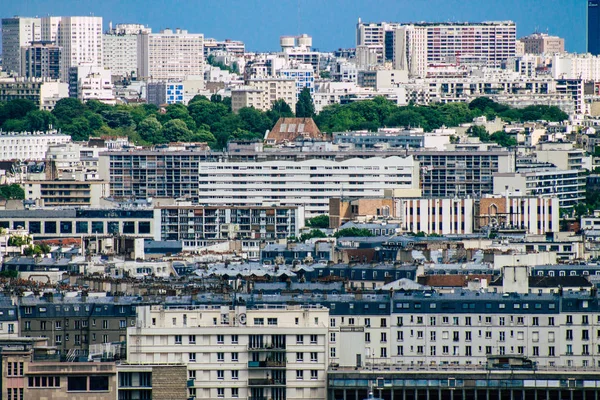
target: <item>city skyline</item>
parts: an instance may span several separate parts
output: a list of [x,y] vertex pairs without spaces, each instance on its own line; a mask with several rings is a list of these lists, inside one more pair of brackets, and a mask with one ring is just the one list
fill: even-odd
[[[244,40],[249,51],[277,51],[279,42],[279,36],[306,33],[314,37],[314,47],[322,51],[328,51],[355,46],[355,27],[359,17],[364,21],[412,22],[419,21],[444,22],[475,22],[495,20],[511,20],[517,23],[517,36],[521,37],[536,31],[564,37],[567,52],[586,52],[586,2],[577,0],[548,0],[543,8],[531,0],[493,0],[483,3],[472,0],[458,1],[443,1],[439,0],[410,2],[404,1],[381,0],[377,8],[371,7],[363,0],[342,1],[334,0],[323,3],[313,0],[292,0],[284,1],[264,0],[256,3],[237,0],[228,0],[217,3],[203,4],[202,10],[190,1],[177,1],[177,7],[167,7],[166,1],[129,2],[124,5],[114,0],[98,3],[87,0],[61,2],[33,0],[22,3],[13,2],[3,9],[3,18],[15,16],[76,15],[93,15],[103,17],[104,29],[108,28],[108,23],[139,23],[149,26],[156,32],[168,28],[185,28],[191,33],[202,33],[209,38]],[[559,8],[563,9],[561,13],[554,12]]]

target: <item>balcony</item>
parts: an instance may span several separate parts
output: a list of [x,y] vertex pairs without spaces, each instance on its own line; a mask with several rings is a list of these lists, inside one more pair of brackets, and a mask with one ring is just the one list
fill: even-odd
[[264,378],[266,379],[249,379],[248,382],[248,386],[256,386],[265,387],[270,386],[268,387],[279,386],[283,387],[287,386],[285,380],[281,379],[268,379]]
[[275,368],[285,368],[286,366],[286,362],[284,361],[277,361],[271,360],[269,361],[249,361],[248,364],[248,368],[253,369],[268,368],[266,369]]
[[251,351],[275,351],[284,352],[286,351],[285,344],[276,344],[278,345],[270,344],[252,344],[248,346],[248,350]]

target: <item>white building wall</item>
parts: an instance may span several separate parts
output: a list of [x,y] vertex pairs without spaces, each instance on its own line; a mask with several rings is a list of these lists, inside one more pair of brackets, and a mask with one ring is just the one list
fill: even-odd
[[94,17],[90,16],[80,17],[43,17],[41,21],[42,25],[42,40],[48,40],[55,41],[58,46],[62,47],[62,53],[61,80],[68,81],[69,69],[83,63],[101,68],[103,64],[102,17]]
[[35,132],[33,133],[7,133],[0,135],[0,161],[9,161],[13,160],[28,161],[40,161],[45,159],[47,151],[50,145],[56,144],[67,143],[71,142],[71,136],[57,133],[51,133]]
[[[189,388],[189,395],[199,399],[232,398],[232,388],[238,388],[238,398],[259,397],[270,397],[270,388],[266,388],[260,396],[252,394],[258,387],[252,384],[258,380],[283,383],[287,399],[326,399],[326,371],[329,364],[328,350],[328,310],[320,307],[304,308],[300,306],[277,306],[254,309],[239,306],[232,309],[228,306],[197,306],[165,308],[161,306],[139,307],[138,326],[127,329],[128,361],[134,363],[155,363],[174,362],[186,364],[192,384]],[[282,367],[272,368],[258,364],[271,357],[282,359]]]
[[199,202],[210,204],[245,205],[280,204],[304,206],[306,218],[327,213],[329,209],[329,198],[343,196],[361,197],[382,196],[385,189],[417,189],[419,184],[418,163],[411,156],[403,158],[399,157],[357,159],[350,159],[338,162],[321,160],[310,160],[298,162],[286,161],[273,161],[249,163],[243,162],[200,162],[199,167]]

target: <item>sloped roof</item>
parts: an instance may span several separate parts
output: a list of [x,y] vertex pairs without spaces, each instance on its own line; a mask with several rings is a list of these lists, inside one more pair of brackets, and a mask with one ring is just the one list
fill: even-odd
[[265,141],[270,144],[282,144],[296,141],[297,138],[325,140],[329,141],[330,139],[329,135],[322,133],[317,126],[312,118],[280,118],[272,129],[268,131],[265,137]]
[[447,274],[445,275],[431,275],[419,276],[416,281],[420,284],[435,287],[466,287],[468,282],[477,279],[486,279],[489,283],[493,277],[492,275],[481,275],[477,274],[469,275],[453,275]]

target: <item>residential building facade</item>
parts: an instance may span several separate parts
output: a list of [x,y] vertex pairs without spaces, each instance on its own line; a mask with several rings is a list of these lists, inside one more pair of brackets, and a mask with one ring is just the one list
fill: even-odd
[[328,343],[329,314],[327,308],[316,306],[271,306],[264,304],[256,307],[248,306],[223,307],[215,305],[181,307],[157,306],[140,307],[139,312],[139,325],[128,329],[127,341],[137,345],[128,347],[127,361],[135,363],[161,362],[182,363],[188,367],[188,396],[198,398],[221,398],[326,399],[326,371],[329,364]]
[[202,77],[204,72],[204,53],[203,46],[204,38],[203,34],[192,34],[180,29],[173,30],[167,29],[157,33],[141,33],[138,42],[138,72],[140,78],[158,81],[183,80],[189,77]]

